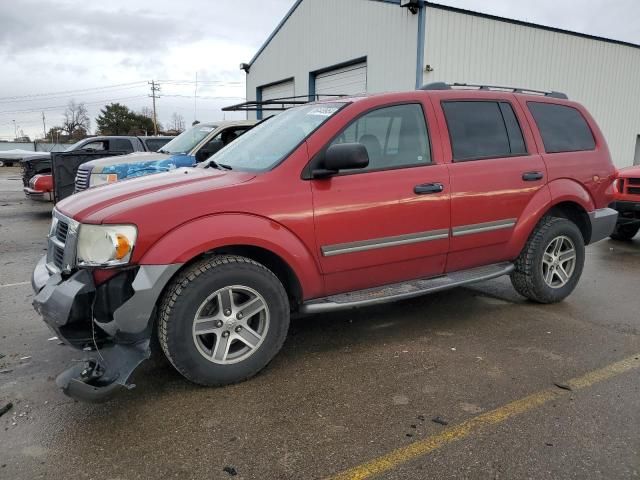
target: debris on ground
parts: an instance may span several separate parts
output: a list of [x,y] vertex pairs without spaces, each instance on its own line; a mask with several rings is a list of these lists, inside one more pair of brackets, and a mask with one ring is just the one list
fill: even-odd
[[432,418],[432,422],[437,423],[444,426],[448,425],[449,422],[439,416],[435,416],[437,417]]
[[2,353],[0,353],[0,359],[4,358],[6,355]]
[[4,370],[0,370],[0,374],[5,374],[10,373],[14,370],[10,369],[2,369]]
[[425,416],[423,415],[419,415],[418,414],[417,419],[421,421],[425,421]]
[[10,402],[0,408],[0,417],[9,411],[13,406],[14,405]]
[[28,360],[32,358],[31,356],[23,356],[25,357],[21,357],[20,360]]
[[59,339],[57,338],[59,337],[56,336],[52,337],[46,340],[49,341],[54,341]]
[[572,391],[572,389],[570,385],[562,383],[558,383],[554,382],[554,385],[559,388],[565,390]]
[[545,442],[545,445],[551,447],[553,446],[553,444],[548,442]]
[[238,472],[237,471],[234,466],[227,466],[223,468],[223,471],[227,473],[231,476],[236,476]]

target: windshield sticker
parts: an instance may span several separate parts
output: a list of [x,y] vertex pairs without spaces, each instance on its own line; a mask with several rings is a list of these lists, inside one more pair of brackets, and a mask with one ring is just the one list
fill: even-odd
[[328,117],[333,115],[338,109],[337,107],[317,107],[307,112],[307,115],[314,115]]
[[212,127],[203,127],[198,131],[208,133],[213,131],[215,129]]

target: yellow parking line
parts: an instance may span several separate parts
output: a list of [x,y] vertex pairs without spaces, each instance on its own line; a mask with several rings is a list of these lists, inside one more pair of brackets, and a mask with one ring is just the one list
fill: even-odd
[[[413,443],[331,477],[332,480],[362,480],[388,471],[402,464],[418,457],[423,456],[448,444],[467,437],[473,433],[491,425],[500,423],[510,418],[538,407],[559,396],[569,394],[567,390],[553,389],[547,389],[517,400],[498,408],[467,420],[460,424],[446,429],[441,433]],[[566,382],[573,390],[583,389],[631,370],[640,367],[640,353]]]

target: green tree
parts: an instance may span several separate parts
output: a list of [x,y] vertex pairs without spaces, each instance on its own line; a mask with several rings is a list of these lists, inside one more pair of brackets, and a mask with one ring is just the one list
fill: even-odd
[[118,103],[113,103],[101,109],[100,114],[96,119],[96,123],[98,128],[98,132],[103,135],[139,135],[153,132],[153,121],[145,116],[137,113],[131,110],[126,106]]

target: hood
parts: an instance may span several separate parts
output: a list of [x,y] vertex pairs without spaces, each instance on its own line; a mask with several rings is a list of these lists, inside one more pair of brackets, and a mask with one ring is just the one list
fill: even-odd
[[49,161],[51,157],[51,156],[50,152],[43,152],[45,153],[34,155],[32,152],[30,155],[26,155],[20,158],[20,162],[27,163],[34,162],[42,160]]
[[84,164],[84,166],[91,168],[93,172],[100,173],[106,167],[114,165],[130,163],[136,163],[153,161],[164,160],[171,156],[168,154],[153,152],[135,152],[130,154],[109,157],[93,160]]
[[78,221],[97,224],[105,222],[110,224],[113,220],[134,223],[141,221],[151,213],[155,216],[160,212],[163,216],[171,211],[182,217],[187,217],[190,211],[204,208],[210,210],[215,207],[210,200],[213,191],[246,182],[255,177],[254,173],[197,168],[179,168],[168,172],[131,179],[89,189],[71,196],[58,203],[56,207],[60,212]]
[[618,170],[618,178],[640,178],[640,165],[635,165],[637,166],[628,167],[621,169]]

